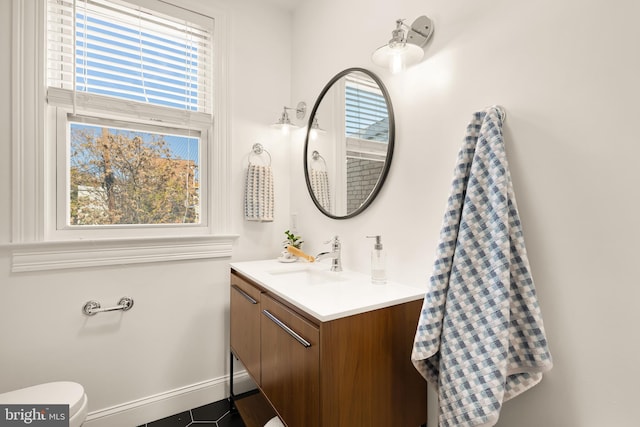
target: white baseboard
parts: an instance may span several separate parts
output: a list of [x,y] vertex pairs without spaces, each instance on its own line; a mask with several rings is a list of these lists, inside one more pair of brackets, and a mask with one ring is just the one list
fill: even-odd
[[[137,426],[160,419],[229,397],[229,376],[224,376],[139,399],[89,413],[83,427]],[[254,389],[256,386],[245,370],[234,374],[234,393],[239,394]]]

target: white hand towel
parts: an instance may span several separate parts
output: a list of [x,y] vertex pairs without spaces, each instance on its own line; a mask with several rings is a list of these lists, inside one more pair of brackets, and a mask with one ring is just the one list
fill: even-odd
[[253,164],[249,164],[247,171],[246,179],[244,205],[245,219],[252,221],[273,221],[274,217],[274,184],[272,170],[270,166],[262,166]]
[[331,212],[331,206],[328,174],[327,171],[314,169],[311,169],[311,186],[314,194],[316,198],[320,204],[326,211]]

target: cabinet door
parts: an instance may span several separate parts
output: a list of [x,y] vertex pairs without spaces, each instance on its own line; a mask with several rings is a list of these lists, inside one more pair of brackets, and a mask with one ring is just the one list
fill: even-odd
[[288,427],[316,427],[320,425],[319,401],[319,331],[317,326],[309,322],[286,307],[265,294],[262,300],[261,338],[262,352],[262,389]]
[[261,291],[238,276],[232,273],[231,278],[230,303],[230,345],[233,352],[241,361],[255,382],[260,385],[261,381],[260,340],[260,323],[261,319],[260,308]]

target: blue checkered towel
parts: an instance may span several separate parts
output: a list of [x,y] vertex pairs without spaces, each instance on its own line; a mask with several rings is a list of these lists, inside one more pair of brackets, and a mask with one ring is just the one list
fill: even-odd
[[552,364],[527,256],[503,142],[501,111],[499,107],[491,107],[475,114],[470,124],[459,157],[438,246],[435,264],[417,328],[411,359],[416,368],[438,391],[440,412],[439,427],[494,426],[497,422],[502,404],[538,383]]

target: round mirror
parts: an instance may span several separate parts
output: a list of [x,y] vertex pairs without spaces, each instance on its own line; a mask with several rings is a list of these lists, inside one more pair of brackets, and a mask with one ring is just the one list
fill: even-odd
[[364,211],[372,202],[380,190],[388,173],[393,155],[395,128],[393,109],[387,90],[381,81],[374,73],[362,68],[350,68],[339,73],[326,84],[315,103],[309,119],[304,151],[304,170],[307,187],[313,201],[320,211],[331,218],[340,219],[350,218]]

